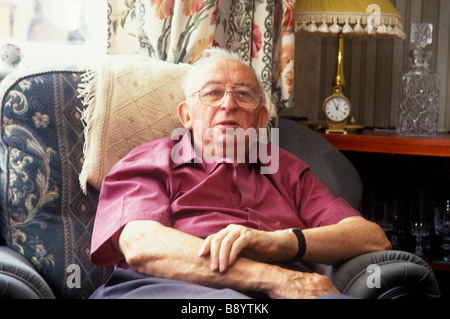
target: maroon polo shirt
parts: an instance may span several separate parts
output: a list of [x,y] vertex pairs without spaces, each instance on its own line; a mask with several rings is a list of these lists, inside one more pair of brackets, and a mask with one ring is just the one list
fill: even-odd
[[[92,261],[99,265],[116,264],[123,261],[123,256],[110,239],[129,222],[135,220],[151,220],[201,238],[217,232],[230,224],[238,224],[265,231],[272,231],[289,228],[310,228],[334,224],[349,216],[361,216],[343,198],[337,198],[322,184],[305,163],[286,151],[279,149],[278,170],[272,174],[260,174],[261,163],[242,163],[235,166],[231,163],[202,161],[196,156],[188,135],[184,135],[179,142],[169,137],[152,141],[137,147],[115,165],[103,182],[93,231],[91,255]],[[191,152],[183,155],[183,160],[173,160],[171,154],[174,147],[178,142],[184,147],[190,148]]]

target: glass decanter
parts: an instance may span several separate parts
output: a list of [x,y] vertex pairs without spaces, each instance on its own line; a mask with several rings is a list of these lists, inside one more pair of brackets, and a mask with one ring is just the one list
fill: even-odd
[[402,73],[400,77],[398,102],[397,117],[397,132],[402,135],[419,136],[433,136],[437,134],[438,125],[439,99],[440,75],[436,72],[430,70],[428,60],[432,57],[432,52],[425,47],[432,42],[432,35],[433,25],[430,23],[413,23],[411,30],[411,42],[415,47],[410,53],[412,60],[412,67],[408,70]]

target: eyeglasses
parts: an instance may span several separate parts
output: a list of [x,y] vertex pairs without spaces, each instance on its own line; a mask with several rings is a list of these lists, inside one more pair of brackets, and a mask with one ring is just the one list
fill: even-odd
[[223,103],[227,94],[232,93],[235,101],[238,106],[244,109],[255,109],[259,104],[261,100],[261,96],[259,92],[249,87],[243,86],[230,86],[234,88],[231,90],[227,89],[224,84],[207,84],[199,90],[193,93],[195,94],[198,93],[199,101],[205,106],[209,106],[213,107],[218,106]]

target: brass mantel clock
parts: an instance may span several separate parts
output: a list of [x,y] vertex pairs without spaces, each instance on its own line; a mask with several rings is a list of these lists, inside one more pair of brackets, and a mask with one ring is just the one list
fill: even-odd
[[350,102],[344,95],[342,91],[345,85],[343,66],[343,56],[344,52],[343,48],[344,44],[344,37],[342,33],[340,33],[338,39],[338,55],[335,78],[333,80],[333,91],[332,95],[325,99],[322,109],[327,126],[326,133],[333,133],[344,134],[348,133],[345,127],[350,116],[351,108]]
[[345,128],[346,125],[350,116],[351,109],[351,105],[350,101],[346,98],[342,92],[342,87],[335,85],[333,94],[324,101],[322,109],[327,125],[326,133],[334,133],[345,134],[348,132]]

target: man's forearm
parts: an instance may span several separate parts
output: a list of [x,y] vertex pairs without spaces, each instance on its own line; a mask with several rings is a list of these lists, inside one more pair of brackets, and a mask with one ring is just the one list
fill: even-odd
[[369,252],[391,249],[391,245],[384,232],[378,225],[361,217],[349,217],[334,225],[308,229],[304,230],[307,248],[303,260],[327,264],[332,264]]
[[265,293],[272,298],[313,298],[325,294],[338,294],[339,292],[332,284],[328,277],[322,275],[306,273],[284,269],[277,266],[241,257],[237,259],[233,266],[228,268],[225,272],[212,271],[209,257],[199,257],[199,250],[204,240],[151,221],[135,221],[126,225],[120,235],[118,244],[128,264],[135,270],[152,276],[189,282],[215,288],[227,288],[242,291],[256,291]]
[[208,257],[199,257],[198,252],[203,242],[201,239],[161,225],[151,221],[135,221],[126,225],[119,238],[119,246],[128,264],[135,270],[152,276],[190,282],[216,288],[229,288],[238,290],[261,291],[268,291],[273,266],[241,257],[234,266],[224,273],[210,270],[210,262]]

